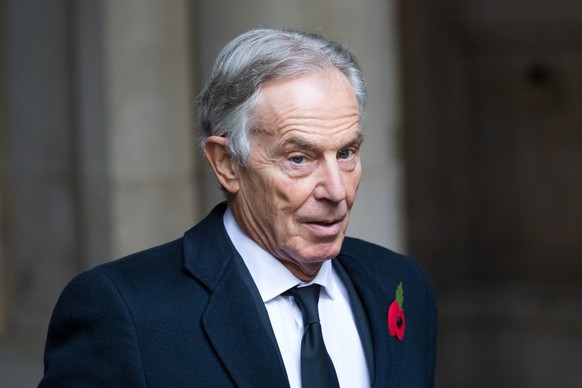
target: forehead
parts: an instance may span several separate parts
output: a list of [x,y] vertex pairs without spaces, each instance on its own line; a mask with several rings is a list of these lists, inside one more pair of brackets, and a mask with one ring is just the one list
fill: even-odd
[[325,136],[350,129],[358,130],[360,115],[358,103],[350,83],[345,75],[336,69],[329,69],[324,71],[271,81],[264,85],[258,97],[255,115],[257,129],[270,135],[283,136],[291,132],[296,136],[298,131]]

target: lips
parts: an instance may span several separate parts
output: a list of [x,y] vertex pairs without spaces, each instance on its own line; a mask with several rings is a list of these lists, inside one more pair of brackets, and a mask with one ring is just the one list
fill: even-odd
[[334,224],[341,223],[342,219],[336,219],[332,220],[314,221],[310,221],[306,223],[314,224],[318,224],[324,226],[329,226]]
[[301,220],[300,221],[301,223],[317,225],[325,226],[329,226],[341,223],[344,220],[345,216],[340,216],[338,217],[314,218],[312,217],[307,219]]
[[302,222],[309,228],[310,232],[317,236],[322,237],[335,237],[341,231],[342,227],[342,222],[344,218],[320,220],[312,220]]

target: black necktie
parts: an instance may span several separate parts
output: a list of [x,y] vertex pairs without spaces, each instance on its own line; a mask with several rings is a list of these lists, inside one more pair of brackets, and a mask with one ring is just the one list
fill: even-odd
[[331,359],[327,353],[323,339],[321,325],[319,320],[318,307],[318,302],[320,291],[320,286],[316,284],[304,287],[292,289],[286,292],[294,297],[302,312],[303,317],[304,331],[301,344],[301,376],[303,388],[328,388],[339,387],[337,376]]

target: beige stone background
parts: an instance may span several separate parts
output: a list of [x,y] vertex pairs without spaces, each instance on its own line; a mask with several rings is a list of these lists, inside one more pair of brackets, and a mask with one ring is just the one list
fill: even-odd
[[440,308],[439,348],[437,382],[441,387],[575,387],[582,379],[582,113],[582,3],[569,0],[309,0],[0,0],[0,387],[34,387],[42,375],[42,354],[48,321],[60,291],[76,272],[180,236],[222,198],[196,148],[195,99],[200,84],[220,48],[235,35],[259,24],[312,30],[347,43],[356,52],[369,82],[369,116],[364,152],[364,176],[349,233],[417,257],[434,281]]

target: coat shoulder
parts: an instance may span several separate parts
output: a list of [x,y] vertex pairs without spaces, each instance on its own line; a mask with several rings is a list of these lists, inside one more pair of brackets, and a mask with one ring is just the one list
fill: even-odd
[[98,272],[110,278],[116,283],[131,283],[137,279],[141,282],[154,281],[157,279],[163,279],[171,274],[175,274],[180,273],[183,257],[183,239],[180,238],[173,241],[132,254],[125,257],[102,264],[86,272]]
[[383,271],[387,270],[394,271],[398,270],[405,271],[410,271],[424,274],[424,270],[420,266],[417,261],[410,257],[396,252],[382,246],[356,238],[346,237],[344,241],[340,255],[347,258],[356,258],[364,262],[366,267],[370,268],[373,271]]

